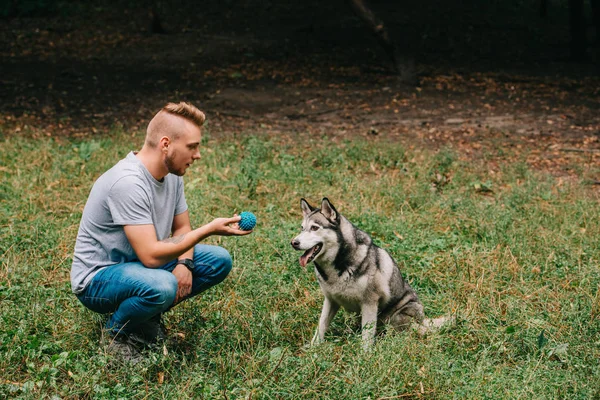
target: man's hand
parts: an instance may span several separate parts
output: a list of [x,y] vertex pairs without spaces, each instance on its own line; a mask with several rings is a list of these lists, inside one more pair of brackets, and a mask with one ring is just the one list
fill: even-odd
[[233,218],[217,218],[208,224],[211,230],[215,235],[228,236],[237,236],[246,235],[252,233],[252,230],[248,231],[241,230],[238,225],[238,223],[242,218],[236,214]]
[[178,264],[172,272],[175,276],[178,282],[178,288],[174,304],[178,303],[191,293],[192,287],[192,273],[185,265]]

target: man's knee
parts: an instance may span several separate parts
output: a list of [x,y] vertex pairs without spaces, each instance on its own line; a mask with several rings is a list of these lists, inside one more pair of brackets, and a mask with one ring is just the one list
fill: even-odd
[[215,247],[215,257],[217,258],[217,262],[215,266],[215,270],[216,280],[220,281],[224,280],[229,274],[232,268],[232,259],[230,253],[225,249],[221,247]]
[[157,279],[153,284],[151,289],[148,291],[146,299],[161,309],[166,309],[171,306],[175,300],[178,288],[178,281],[174,275],[165,271],[166,273],[161,275],[161,279]]
[[232,268],[232,259],[230,253],[225,249],[219,246],[211,246],[204,247],[201,251],[205,251],[208,247],[210,254],[210,260],[207,264],[211,265],[213,271],[211,275],[214,282],[220,282],[226,278],[230,272]]

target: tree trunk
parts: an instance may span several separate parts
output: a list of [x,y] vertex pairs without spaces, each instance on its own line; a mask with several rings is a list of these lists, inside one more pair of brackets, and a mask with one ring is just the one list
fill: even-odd
[[600,45],[600,0],[590,0],[592,11],[592,19],[595,30],[596,36],[595,34],[596,45]]
[[152,7],[149,12],[150,23],[149,24],[149,32],[152,34],[165,34],[166,32],[162,25],[161,21],[155,7]]
[[548,14],[548,0],[540,0],[539,14],[541,18],[546,18]]
[[571,58],[576,61],[580,61],[586,59],[586,35],[585,22],[583,14],[583,0],[569,0],[569,19],[571,40],[570,43]]
[[416,76],[413,57],[406,53],[406,50],[402,54],[390,38],[384,24],[373,12],[369,7],[365,0],[349,0],[353,9],[356,13],[368,26],[375,35],[379,43],[386,53],[400,77],[400,80],[407,83],[416,83]]

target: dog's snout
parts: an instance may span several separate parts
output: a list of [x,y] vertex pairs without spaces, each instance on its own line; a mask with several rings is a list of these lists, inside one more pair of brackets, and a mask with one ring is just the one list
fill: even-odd
[[291,242],[292,247],[296,249],[300,246],[300,244],[299,240],[295,239],[294,238]]

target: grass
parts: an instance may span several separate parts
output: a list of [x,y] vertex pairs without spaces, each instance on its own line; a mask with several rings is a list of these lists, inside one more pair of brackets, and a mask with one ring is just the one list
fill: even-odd
[[[405,150],[401,145],[377,139],[335,140],[299,134],[295,140],[263,137],[258,133],[225,139],[205,138],[203,156],[186,175],[186,193],[194,226],[247,209],[255,213],[259,220],[256,232],[248,238],[209,238],[228,249],[234,258],[234,270],[223,284],[174,309],[165,319],[169,330],[179,338],[161,351],[146,353],[146,360],[134,367],[116,363],[99,343],[102,318],[82,307],[70,292],[69,273],[73,246],[83,206],[94,179],[143,141],[141,135],[118,134],[87,140],[4,138],[0,153],[0,397],[32,399],[50,398],[275,399],[342,398],[361,399],[431,398],[582,399],[600,398],[599,198],[583,183],[565,182],[529,169],[525,163],[507,164],[491,174],[484,161],[466,160],[452,151]],[[307,347],[318,320],[322,298],[311,268],[301,268],[289,242],[300,226],[300,197],[317,204],[323,196],[396,258],[406,278],[416,288],[429,316],[457,313],[457,324],[423,338],[411,333],[387,333],[370,353],[363,353],[353,317],[342,312],[335,318],[325,344],[312,348]]]

